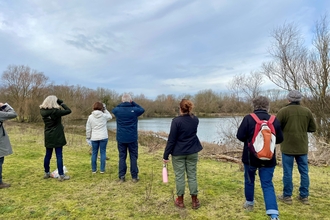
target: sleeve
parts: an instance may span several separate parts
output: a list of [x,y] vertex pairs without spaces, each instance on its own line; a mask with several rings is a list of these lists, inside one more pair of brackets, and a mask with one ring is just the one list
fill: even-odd
[[281,125],[278,119],[276,117],[275,120],[273,124],[275,129],[276,135],[276,144],[278,144],[282,143],[284,139],[282,130]]
[[310,118],[307,132],[315,132],[317,127],[315,120],[311,112],[310,113]]
[[175,122],[175,120],[172,120],[170,132],[168,138],[166,147],[164,151],[163,159],[166,160],[168,160],[169,154],[171,154],[176,143],[177,135],[177,126]]
[[104,116],[106,119],[108,121],[112,119],[112,117],[110,113],[107,109],[105,109],[103,115],[104,113]]
[[54,112],[55,116],[56,116],[58,117],[67,115],[71,113],[72,112],[71,110],[66,104],[62,103],[61,106],[62,106],[64,110],[61,109],[57,111],[55,111],[55,114]]
[[10,108],[12,109],[9,109],[9,110],[5,112],[6,111],[0,111],[0,121],[3,121],[15,118],[17,117],[17,113],[13,110],[15,109]]
[[130,103],[133,105],[134,109],[135,113],[136,111],[137,116],[139,116],[141,115],[145,112],[144,108],[143,108],[139,105],[133,101]]
[[247,116],[245,116],[242,121],[237,131],[237,134],[236,135],[237,139],[241,141],[241,142],[245,142],[248,138],[248,121]]
[[88,117],[88,119],[86,123],[86,139],[90,139],[91,138],[92,130],[90,121],[90,117]]

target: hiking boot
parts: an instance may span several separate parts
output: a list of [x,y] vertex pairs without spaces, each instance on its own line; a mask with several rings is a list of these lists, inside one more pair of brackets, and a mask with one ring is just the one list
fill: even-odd
[[175,201],[175,206],[179,208],[185,208],[183,200],[183,194],[182,196],[178,196]]
[[200,207],[200,203],[197,197],[197,195],[191,195],[192,201],[192,209],[198,209]]
[[286,196],[280,195],[276,198],[279,198],[277,199],[287,204],[291,205],[292,203],[292,197],[290,196]]
[[309,205],[310,204],[308,200],[308,197],[301,197],[300,194],[297,198],[300,202],[306,205]]
[[64,175],[60,175],[58,178],[59,181],[69,180],[71,178],[68,176]]
[[49,173],[45,173],[43,178],[46,179],[50,178],[50,173],[48,172]]
[[2,182],[0,185],[0,189],[7,188],[8,188],[12,185],[7,183]]
[[136,183],[140,180],[137,178],[133,178],[132,181],[134,183]]
[[243,206],[243,208],[247,210],[248,211],[253,211],[254,206],[249,204],[246,202],[245,202]]

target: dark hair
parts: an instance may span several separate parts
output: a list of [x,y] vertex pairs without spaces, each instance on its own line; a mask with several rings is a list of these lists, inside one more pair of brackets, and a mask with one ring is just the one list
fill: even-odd
[[188,114],[192,115],[193,104],[190,100],[186,99],[182,99],[182,101],[180,103],[180,108],[182,113],[184,114]]
[[103,104],[100,102],[95,102],[93,105],[93,110],[100,110],[100,112],[103,108]]

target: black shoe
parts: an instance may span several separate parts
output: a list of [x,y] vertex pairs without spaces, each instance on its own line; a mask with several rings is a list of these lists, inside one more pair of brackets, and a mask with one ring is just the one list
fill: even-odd
[[0,189],[7,188],[8,188],[12,185],[10,184],[8,184],[3,182],[0,184]]

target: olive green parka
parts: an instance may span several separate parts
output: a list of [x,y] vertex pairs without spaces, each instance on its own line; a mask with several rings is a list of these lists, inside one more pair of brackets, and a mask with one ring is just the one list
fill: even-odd
[[301,106],[299,102],[292,102],[278,111],[276,118],[280,121],[284,137],[284,141],[281,144],[281,152],[285,154],[292,155],[303,155],[308,153],[308,132],[316,132],[316,124],[311,111],[308,108]]

